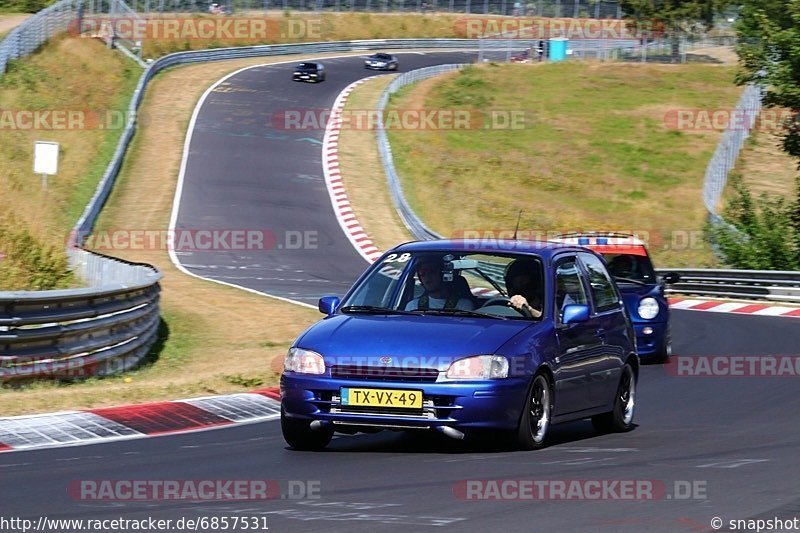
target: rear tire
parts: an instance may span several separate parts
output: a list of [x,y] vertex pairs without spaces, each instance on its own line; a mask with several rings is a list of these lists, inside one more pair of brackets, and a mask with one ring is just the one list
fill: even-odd
[[625,432],[632,429],[635,410],[636,377],[630,364],[626,363],[623,368],[622,373],[615,397],[614,406],[612,411],[592,417],[592,423],[595,429],[601,433]]
[[551,420],[552,410],[552,388],[548,379],[544,374],[540,374],[535,375],[527,396],[523,412],[521,416],[517,432],[516,445],[523,450],[533,450],[540,449],[545,446]]
[[310,427],[311,422],[306,420],[287,418],[281,409],[281,427],[284,439],[294,450],[309,451],[317,451],[322,450],[328,445],[332,438],[334,432],[332,428],[328,428],[319,430],[312,430]]

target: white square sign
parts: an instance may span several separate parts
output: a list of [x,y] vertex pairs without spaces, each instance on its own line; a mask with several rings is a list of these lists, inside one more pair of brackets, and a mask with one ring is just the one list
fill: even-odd
[[57,142],[35,141],[34,164],[34,174],[56,175],[58,167],[59,145]]

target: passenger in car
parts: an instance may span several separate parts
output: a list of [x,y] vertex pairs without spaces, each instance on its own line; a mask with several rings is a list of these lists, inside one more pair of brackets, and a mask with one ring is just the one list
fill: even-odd
[[420,264],[417,270],[417,276],[425,292],[418,298],[411,300],[406,306],[405,310],[448,309],[473,310],[474,306],[470,299],[462,297],[455,289],[452,283],[444,283],[443,278],[443,266],[435,261],[427,261]]
[[531,318],[538,318],[542,316],[542,306],[541,268],[538,260],[518,259],[511,263],[507,268],[505,274],[506,289],[510,297],[510,306]]

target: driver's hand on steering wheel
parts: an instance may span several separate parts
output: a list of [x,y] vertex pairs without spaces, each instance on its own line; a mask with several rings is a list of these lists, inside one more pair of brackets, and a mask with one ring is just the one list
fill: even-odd
[[534,318],[538,318],[542,315],[541,311],[530,306],[525,297],[521,295],[513,295],[509,302],[510,306],[524,314]]

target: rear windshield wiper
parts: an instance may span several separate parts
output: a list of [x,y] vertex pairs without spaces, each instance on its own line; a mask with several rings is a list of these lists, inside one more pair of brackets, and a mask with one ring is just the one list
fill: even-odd
[[400,314],[404,315],[415,314],[414,312],[397,309],[394,309],[383,307],[367,305],[352,305],[339,308],[344,313],[357,313],[390,314]]
[[429,309],[421,310],[417,309],[414,313],[425,314],[450,315],[459,316],[468,316],[486,318],[493,318],[507,320],[511,318],[511,317],[502,316],[484,313],[481,313],[476,311],[457,309]]
[[645,285],[648,284],[643,281],[629,278],[628,278],[616,276],[613,276],[615,280],[641,285]]

